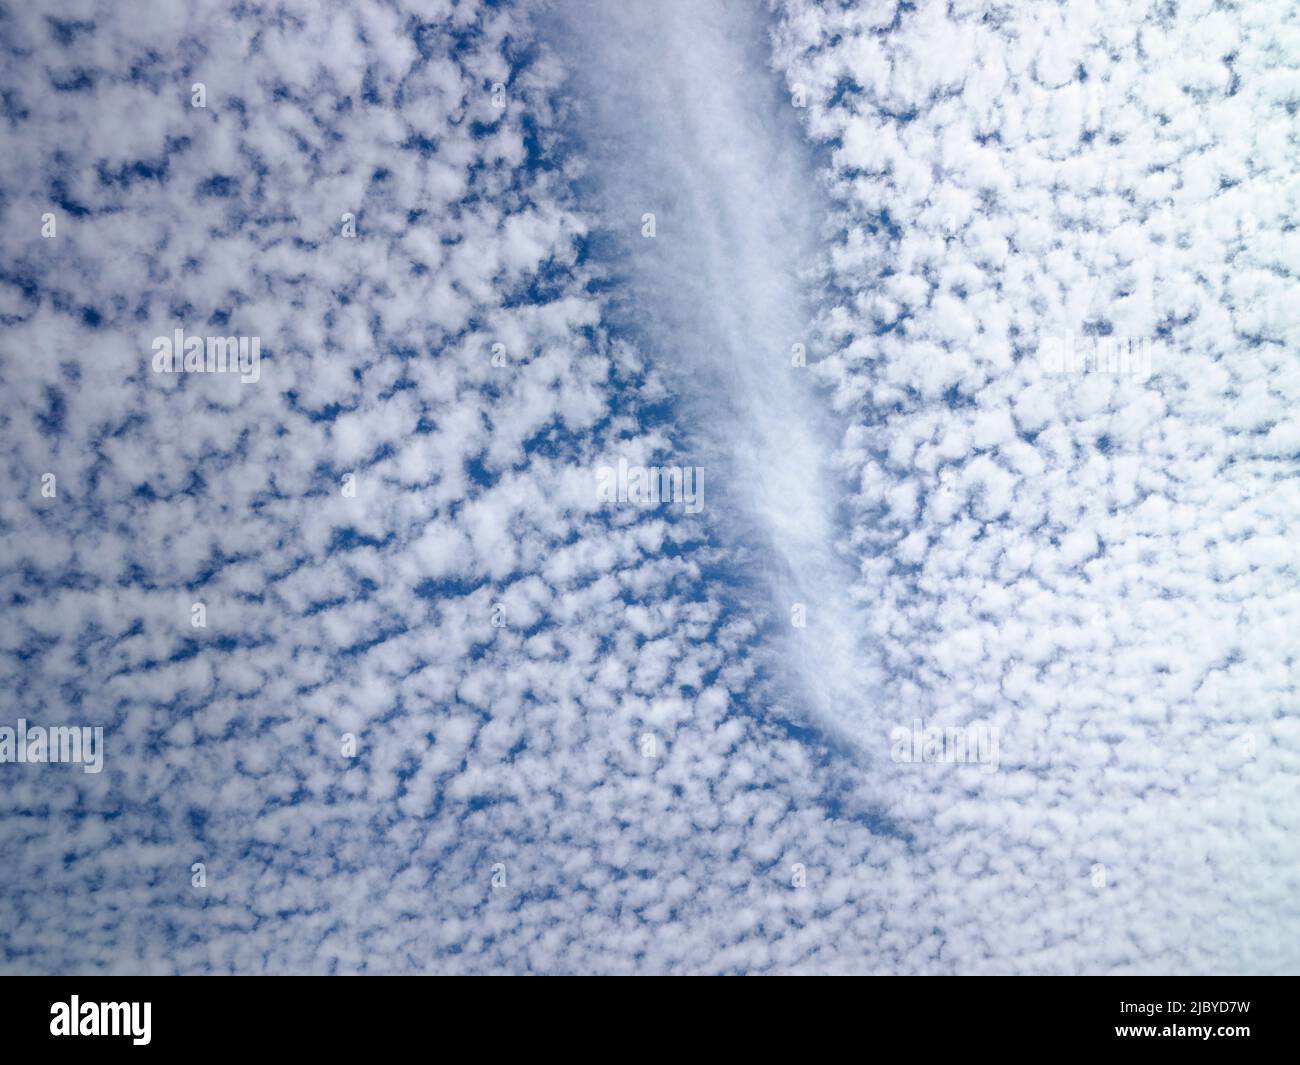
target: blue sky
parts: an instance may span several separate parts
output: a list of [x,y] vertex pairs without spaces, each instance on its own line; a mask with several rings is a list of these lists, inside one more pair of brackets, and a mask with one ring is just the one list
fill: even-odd
[[[0,763],[0,971],[15,973],[1268,973],[1300,970],[1300,726],[1297,710],[1300,397],[1297,197],[1300,22],[1271,2],[1013,4],[692,0],[234,4],[0,4],[1,441],[7,488],[0,517],[2,725],[102,726],[105,767]],[[191,336],[259,338],[258,373],[155,373],[152,343],[179,328]],[[619,464],[700,470],[704,509],[598,498],[598,471]],[[897,755],[913,725],[992,739],[975,758]]]

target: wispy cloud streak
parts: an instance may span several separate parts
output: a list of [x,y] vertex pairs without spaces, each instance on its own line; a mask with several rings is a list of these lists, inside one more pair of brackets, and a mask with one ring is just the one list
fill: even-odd
[[623,318],[676,389],[685,443],[703,455],[721,539],[753,548],[755,587],[772,619],[771,674],[793,709],[842,737],[860,730],[876,679],[857,636],[865,629],[847,592],[854,573],[837,548],[836,500],[842,498],[831,463],[840,428],[812,384],[808,297],[826,212],[813,160],[782,79],[770,68],[766,16],[751,4],[662,0],[638,5],[564,5],[562,13],[547,8],[541,19],[577,85],[575,125],[587,140],[589,198],[611,239],[602,249],[621,286]]

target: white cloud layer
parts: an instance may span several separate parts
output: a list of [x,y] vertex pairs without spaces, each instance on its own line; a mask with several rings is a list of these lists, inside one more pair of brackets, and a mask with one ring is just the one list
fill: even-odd
[[[1300,970],[1297,514],[1296,112],[1300,25],[1278,4],[729,3],[281,3],[274,8],[158,2],[15,8],[6,17],[0,181],[4,499],[0,503],[2,720],[104,726],[104,769],[0,764],[0,972],[1272,972]],[[616,459],[703,467],[705,512],[598,504],[594,471]],[[188,334],[260,336],[261,378],[150,372],[150,341],[183,325]],[[998,727],[999,768],[892,761],[890,731],[913,723]],[[1044,368],[1039,346],[1062,337],[1153,339],[1150,377]]]

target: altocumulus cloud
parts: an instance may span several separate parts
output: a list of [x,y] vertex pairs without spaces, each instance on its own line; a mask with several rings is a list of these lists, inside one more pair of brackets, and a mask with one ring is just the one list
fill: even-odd
[[[0,317],[4,713],[0,723],[103,727],[102,773],[62,764],[0,765],[0,969],[11,972],[976,972],[1295,971],[1300,965],[1297,493],[1296,142],[1300,24],[1279,4],[648,3],[158,3],[11,5],[3,12]],[[602,501],[596,471],[619,465],[703,469],[703,510]],[[175,332],[258,342],[259,373],[154,373],[151,344]],[[998,766],[896,760],[890,734],[915,723],[998,736]],[[1120,346],[1151,353],[1149,373],[1125,373],[1094,354]],[[1048,364],[1065,341],[1095,361]]]

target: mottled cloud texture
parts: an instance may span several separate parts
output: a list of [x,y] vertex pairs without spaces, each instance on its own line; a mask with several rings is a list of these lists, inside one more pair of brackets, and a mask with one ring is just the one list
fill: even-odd
[[[0,324],[1,727],[102,726],[104,768],[0,762],[0,971],[12,973],[1263,973],[1300,971],[1300,290],[1300,14],[1281,2],[887,2],[288,0],[276,3],[0,3]],[[620,464],[702,470],[703,509],[599,499],[598,471]],[[153,342],[185,336],[259,338],[258,374],[153,372]],[[940,727],[996,737],[996,761],[900,757],[898,733]]]

